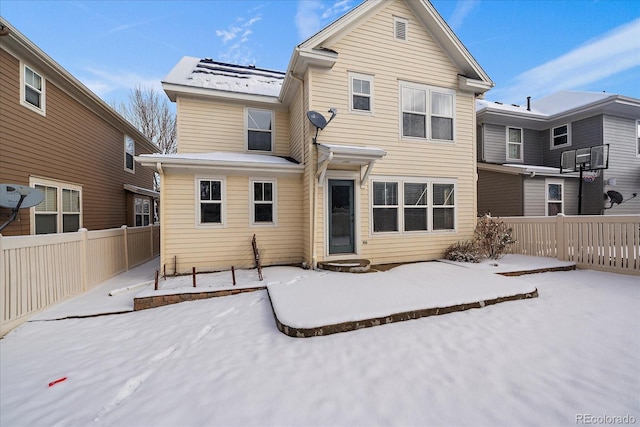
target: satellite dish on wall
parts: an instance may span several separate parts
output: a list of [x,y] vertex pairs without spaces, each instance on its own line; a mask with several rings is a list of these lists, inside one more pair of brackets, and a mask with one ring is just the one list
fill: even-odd
[[[29,208],[37,205],[44,200],[44,195],[39,191],[31,187],[14,184],[0,184],[0,206],[11,209],[17,208]],[[24,197],[19,207],[18,206],[23,195]]]
[[316,128],[316,134],[313,140],[314,144],[316,143],[318,134],[319,131],[324,129],[334,118],[337,114],[337,109],[333,107],[327,111],[332,114],[328,121],[323,115],[316,111],[308,111],[307,116],[309,120]]
[[16,219],[19,209],[24,208],[29,208],[40,204],[44,199],[42,192],[31,187],[14,184],[0,184],[0,207],[8,208],[12,210],[8,220],[4,224],[0,225],[0,231],[1,231]]
[[612,190],[611,190],[606,193],[610,200],[612,205],[615,204],[620,204],[623,202],[623,198],[622,194],[616,191]]

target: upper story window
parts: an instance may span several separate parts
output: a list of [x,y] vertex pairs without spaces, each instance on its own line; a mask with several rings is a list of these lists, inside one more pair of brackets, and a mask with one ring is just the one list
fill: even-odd
[[135,143],[133,139],[127,135],[125,135],[124,144],[124,169],[130,172],[135,172],[135,164],[134,160],[135,152]]
[[554,216],[560,213],[563,213],[563,183],[558,181],[546,181],[546,216]]
[[247,151],[256,151],[273,152],[273,112],[269,110],[250,108],[246,108],[247,144]]
[[21,71],[21,104],[45,116],[45,80],[41,75],[25,64],[22,64]]
[[523,161],[523,130],[520,128],[507,127],[507,161]]
[[570,132],[570,127],[568,123],[564,125],[558,126],[551,129],[551,149],[567,146],[571,145]]
[[407,41],[408,25],[408,20],[403,18],[398,17],[394,17],[394,39],[400,41]]
[[406,83],[401,83],[401,93],[402,137],[446,141],[453,141],[454,129],[454,109],[455,97],[454,92],[444,89],[434,88],[422,85]]
[[270,181],[254,180],[251,187],[253,206],[251,214],[252,222],[253,225],[273,225],[276,223],[275,216],[276,185],[275,181]]
[[32,186],[43,193],[44,199],[39,205],[35,206],[34,211],[33,224],[32,228],[33,234],[46,234],[64,232],[77,232],[82,226],[81,215],[81,187],[69,184],[46,180],[39,179],[32,181]]
[[224,180],[220,179],[198,179],[197,182],[199,195],[198,200],[199,204],[198,213],[198,225],[224,225]]
[[361,74],[351,73],[349,74],[350,86],[350,98],[351,104],[350,106],[352,111],[365,112],[373,112],[373,76]]

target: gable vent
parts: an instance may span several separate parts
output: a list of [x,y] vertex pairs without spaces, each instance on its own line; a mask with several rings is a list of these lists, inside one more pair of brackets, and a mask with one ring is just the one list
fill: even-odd
[[408,22],[406,19],[398,18],[394,18],[394,35],[396,40],[405,41],[407,40],[407,26]]

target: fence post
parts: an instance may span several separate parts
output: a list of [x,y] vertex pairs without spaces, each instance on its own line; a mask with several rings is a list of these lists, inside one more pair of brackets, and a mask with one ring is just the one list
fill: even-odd
[[[5,301],[4,303],[5,295],[5,289],[4,256],[3,246],[2,242],[3,238],[2,234],[0,232],[0,307],[5,308]],[[0,322],[3,320],[1,315],[0,317]],[[1,336],[2,331],[0,331]]]
[[81,244],[81,280],[82,290],[86,292],[89,287],[89,266],[88,268],[89,259],[88,250],[89,252],[88,243],[88,230],[85,228],[80,228],[78,231],[80,232],[82,237]]
[[149,256],[149,260],[152,260],[154,257],[154,226],[150,224],[149,226],[150,236],[149,242],[150,244]]
[[558,260],[563,261],[567,261],[567,247],[566,238],[564,230],[565,217],[563,213],[558,213],[556,217],[556,256]]
[[125,271],[129,271],[129,266],[128,245],[128,240],[127,225],[122,225],[121,228],[123,230],[124,242],[125,265]]

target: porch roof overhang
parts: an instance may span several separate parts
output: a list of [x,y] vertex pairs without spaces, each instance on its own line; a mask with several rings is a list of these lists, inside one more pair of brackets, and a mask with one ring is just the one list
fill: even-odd
[[561,173],[559,168],[532,165],[518,164],[501,164],[479,163],[477,165],[478,170],[509,174],[514,175],[525,175],[531,177],[539,176],[554,177],[579,178],[579,174],[577,172],[565,173]]
[[318,144],[318,171],[316,175],[320,185],[322,185],[326,171],[330,166],[343,165],[360,167],[361,173],[361,185],[363,188],[376,161],[382,159],[387,153],[383,150],[379,148],[353,146],[330,144]]
[[140,187],[130,184],[123,184],[123,187],[125,190],[135,194],[146,196],[156,199],[160,197],[160,193],[155,191]]
[[166,174],[171,172],[182,173],[209,173],[213,172],[231,175],[240,175],[259,174],[263,176],[279,176],[303,174],[304,166],[286,158],[270,155],[224,152],[208,152],[206,153],[187,153],[163,155],[159,154],[137,156],[135,160],[146,166],[151,167]]

